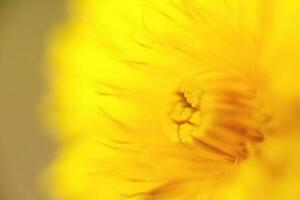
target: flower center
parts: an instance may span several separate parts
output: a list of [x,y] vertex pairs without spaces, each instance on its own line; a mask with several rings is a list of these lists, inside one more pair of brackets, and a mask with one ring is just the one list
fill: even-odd
[[255,88],[251,86],[250,81],[238,75],[234,75],[222,72],[220,73],[211,73],[205,73],[193,75],[192,78],[187,78],[183,83],[180,88],[175,94],[175,100],[169,115],[169,119],[171,119],[172,129],[172,138],[181,143],[188,145],[195,145],[203,147],[212,152],[220,154],[229,158],[234,161],[247,158],[249,144],[257,143],[263,140],[263,135],[259,129],[259,124],[257,119],[259,110],[257,102],[258,96]]

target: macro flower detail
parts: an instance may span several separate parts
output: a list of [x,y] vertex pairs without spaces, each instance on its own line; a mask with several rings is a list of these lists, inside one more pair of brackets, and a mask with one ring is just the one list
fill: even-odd
[[296,158],[299,152],[299,126],[297,122],[299,115],[300,87],[293,81],[299,69],[298,46],[300,37],[289,29],[297,32],[300,19],[295,1],[265,0],[152,0],[78,0],[69,2],[72,13],[67,22],[55,32],[50,50],[51,80],[52,86],[49,97],[49,120],[56,129],[55,136],[60,144],[58,155],[48,172],[47,183],[55,200],[115,200],[130,199],[153,200],[212,200],[285,199],[297,199],[300,195],[297,187],[300,162]]
[[259,142],[263,140],[263,134],[259,128],[260,123],[258,118],[259,108],[255,103],[257,97],[257,93],[251,87],[247,85],[247,81],[237,76],[220,73],[199,74],[192,82],[190,81],[184,84],[181,91],[176,93],[179,99],[174,105],[174,108],[171,114],[171,120],[177,127],[176,135],[180,141],[187,144],[192,143],[196,144],[202,147],[220,154],[229,160],[234,161],[247,158],[247,143],[252,142]]

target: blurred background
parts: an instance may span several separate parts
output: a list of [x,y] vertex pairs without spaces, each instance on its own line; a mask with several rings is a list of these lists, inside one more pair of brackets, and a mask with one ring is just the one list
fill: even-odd
[[38,180],[42,169],[45,168],[54,156],[54,144],[41,122],[37,108],[41,98],[47,92],[47,85],[43,69],[45,65],[45,52],[49,33],[60,21],[64,19],[64,6],[65,2],[62,0],[0,0],[0,200],[48,200],[39,187]]

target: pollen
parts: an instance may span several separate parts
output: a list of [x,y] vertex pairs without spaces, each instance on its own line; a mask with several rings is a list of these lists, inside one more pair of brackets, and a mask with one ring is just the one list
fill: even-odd
[[168,116],[171,120],[172,128],[172,138],[181,143],[187,145],[202,146],[200,147],[221,155],[232,161],[242,160],[248,157],[248,150],[249,146],[263,141],[264,135],[260,129],[260,124],[259,120],[261,108],[258,103],[259,99],[258,92],[249,79],[237,74],[225,72],[211,72],[207,73],[201,73],[195,74],[187,78],[181,85],[180,89],[175,92],[175,101]]

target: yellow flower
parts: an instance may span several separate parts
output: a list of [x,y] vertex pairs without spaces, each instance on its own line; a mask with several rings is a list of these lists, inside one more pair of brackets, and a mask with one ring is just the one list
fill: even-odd
[[54,35],[51,50],[51,88],[48,107],[50,111],[49,120],[56,128],[56,137],[60,143],[59,155],[49,172],[49,185],[53,198],[59,200],[112,200],[133,199],[156,200],[197,200],[300,199],[300,194],[298,190],[299,180],[300,127],[297,122],[300,114],[299,58],[300,46],[300,27],[299,1],[293,0],[199,0],[73,0],[70,4],[71,15],[66,23],[61,26]]

